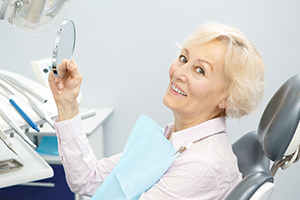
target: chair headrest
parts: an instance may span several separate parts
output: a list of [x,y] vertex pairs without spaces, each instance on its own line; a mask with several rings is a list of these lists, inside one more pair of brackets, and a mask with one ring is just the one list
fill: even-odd
[[267,106],[264,111],[258,126],[258,138],[260,142],[267,157],[274,161],[278,161],[283,157],[294,153],[298,147],[300,143],[300,129],[299,125],[300,113],[300,74],[297,74],[286,81],[278,90],[269,102]]
[[243,178],[249,175],[250,174],[261,171],[268,172],[269,172],[270,165],[270,161],[266,156],[263,151],[260,143],[258,140],[257,132],[255,130],[244,135],[235,142],[232,146],[233,151],[236,156],[237,156],[238,160],[238,165],[239,169],[243,176]]

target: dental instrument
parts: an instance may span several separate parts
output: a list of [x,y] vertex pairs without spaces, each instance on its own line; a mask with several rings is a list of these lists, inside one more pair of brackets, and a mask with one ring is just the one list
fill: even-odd
[[13,145],[10,139],[4,132],[0,127],[0,138],[4,143],[14,154],[18,156],[23,163],[24,163],[24,162],[20,156],[17,152],[17,151]]
[[[12,83],[8,80],[6,79],[8,78],[1,76],[4,74],[1,74],[0,77],[0,79],[4,80],[7,83],[22,94],[26,97],[32,108],[40,117],[44,120],[55,130],[54,126],[54,122],[53,121],[46,111],[44,111],[44,109],[35,102],[34,101],[26,92]],[[19,86],[18,83],[17,85]],[[45,103],[44,101],[43,103]]]
[[26,96],[31,106],[36,113],[44,120],[55,130],[54,126],[54,122],[53,121],[46,111],[40,106],[35,102],[25,93],[24,95]]
[[[24,92],[23,89],[24,90],[32,95],[41,102],[44,103],[48,102],[47,101],[47,99],[42,96],[36,92],[35,92],[33,88],[29,88],[29,87],[21,83],[15,79],[2,73],[1,72],[0,77],[1,79],[11,86],[17,90],[22,93]],[[19,88],[22,88],[22,91],[21,92]]]
[[[30,126],[38,132],[40,131],[37,124],[24,112],[12,97],[8,96],[1,92],[0,93],[0,94],[7,98],[8,98],[8,99],[11,104],[23,118]],[[15,94],[0,82],[0,86],[1,86],[7,90],[12,95],[13,95]]]
[[11,127],[12,128],[17,132],[24,141],[28,143],[31,147],[35,149],[36,147],[36,146],[27,136],[16,123],[9,118],[4,112],[4,111],[0,109],[0,114],[2,117]]

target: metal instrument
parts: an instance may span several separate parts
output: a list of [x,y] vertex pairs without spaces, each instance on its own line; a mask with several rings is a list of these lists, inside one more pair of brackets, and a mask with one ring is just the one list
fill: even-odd
[[9,118],[4,112],[4,111],[0,109],[0,114],[2,117],[11,127],[12,128],[17,132],[24,141],[28,143],[31,147],[36,148],[36,146],[27,136],[16,123]]
[[[37,124],[26,114],[16,102],[11,96],[8,96],[1,92],[0,93],[0,94],[7,98],[11,104],[23,118],[30,126],[38,132],[40,131]],[[2,83],[0,81],[0,86],[2,87],[12,95],[14,95],[14,93]]]
[[18,154],[16,149],[13,145],[10,139],[4,132],[0,127],[0,138],[7,147],[15,154],[24,162],[21,158],[19,154]]

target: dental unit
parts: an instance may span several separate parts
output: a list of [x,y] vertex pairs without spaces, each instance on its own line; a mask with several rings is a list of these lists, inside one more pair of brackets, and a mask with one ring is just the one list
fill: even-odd
[[[0,143],[1,156],[0,163],[0,188],[21,184],[52,177],[54,175],[53,170],[50,166],[35,150],[36,146],[25,133],[30,133],[29,128],[30,126],[37,131],[44,123],[48,123],[53,130],[54,128],[52,118],[58,115],[53,108],[55,105],[50,95],[48,97],[48,91],[33,82],[28,81],[28,85],[26,78],[13,73],[7,72],[0,70],[0,95],[5,98],[0,98],[2,102],[0,110],[0,139],[4,144]],[[75,0],[2,0],[0,3],[0,21],[6,21],[14,27],[28,34],[37,35],[49,32],[59,26],[69,11]],[[65,24],[68,33],[61,34],[64,27],[59,29],[60,36],[64,35],[63,40],[69,39],[70,33],[73,33],[74,44],[70,47],[73,53],[75,42],[75,28],[73,23],[68,20]],[[65,44],[60,46],[58,54],[58,47],[55,56],[57,63],[61,62],[58,55],[66,56],[62,53],[65,46],[69,46]],[[90,112],[83,117],[88,117],[96,113]],[[55,40],[55,45],[59,45],[60,38]],[[7,98],[12,106],[6,102]],[[14,111],[17,110],[19,114]]]

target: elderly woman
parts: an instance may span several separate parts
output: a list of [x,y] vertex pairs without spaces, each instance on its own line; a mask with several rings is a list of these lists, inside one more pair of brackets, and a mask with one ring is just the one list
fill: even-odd
[[[171,109],[174,115],[174,123],[167,125],[164,131],[164,136],[171,142],[175,149],[194,141],[199,141],[177,158],[159,180],[148,190],[141,194],[139,199],[143,200],[192,199],[224,199],[241,179],[241,175],[226,132],[226,117],[233,118],[239,118],[255,110],[262,98],[264,89],[264,64],[254,45],[249,42],[239,30],[217,23],[209,23],[203,25],[184,41],[178,58],[174,61],[169,70],[170,82],[163,101],[166,106]],[[120,154],[97,161],[90,147],[80,124],[79,108],[76,100],[82,79],[75,62],[68,61],[60,67],[68,69],[68,74],[62,78],[54,77],[53,72],[49,76],[50,85],[58,110],[58,118],[55,123],[59,144],[59,151],[69,185],[72,191],[81,194],[92,196],[118,163],[121,156]]]

